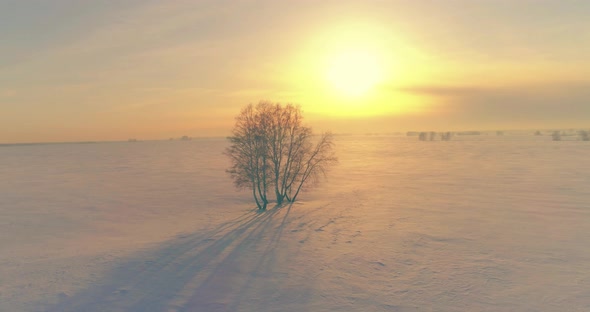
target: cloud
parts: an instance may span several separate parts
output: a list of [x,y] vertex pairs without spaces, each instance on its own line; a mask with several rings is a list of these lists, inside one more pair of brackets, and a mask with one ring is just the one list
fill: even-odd
[[415,86],[411,86],[401,87],[395,88],[395,91],[400,91],[406,93],[421,95],[434,96],[438,97],[445,96],[450,96],[452,97],[469,95],[470,94],[474,94],[482,91],[483,89],[475,87],[469,86],[454,86],[432,85],[419,85]]
[[421,85],[401,88],[397,90],[404,92],[428,97],[434,100],[439,105],[434,113],[451,121],[467,124],[504,124],[513,126],[524,125],[577,125],[590,124],[590,82],[578,82],[574,83],[534,84],[527,85],[494,87]]

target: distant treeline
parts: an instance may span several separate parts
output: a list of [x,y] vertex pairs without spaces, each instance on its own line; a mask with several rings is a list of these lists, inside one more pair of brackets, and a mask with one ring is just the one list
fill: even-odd
[[[405,136],[417,136],[420,141],[433,141],[437,140],[444,141],[450,141],[453,136],[476,136],[484,134],[491,134],[478,131],[469,131],[447,132],[423,131],[408,131]],[[550,135],[553,141],[561,141],[563,137],[574,137],[578,140],[583,141],[590,141],[590,130],[579,130],[571,129],[569,130],[552,130],[546,131],[546,134]],[[543,136],[543,132],[538,130],[531,133],[535,136]],[[504,136],[504,131],[495,131],[495,136]]]
[[431,131],[432,132],[407,132],[407,136],[418,136],[419,140],[422,141],[433,141],[437,139],[437,138],[441,140],[442,141],[450,141],[453,134],[452,132],[439,132],[439,133]]

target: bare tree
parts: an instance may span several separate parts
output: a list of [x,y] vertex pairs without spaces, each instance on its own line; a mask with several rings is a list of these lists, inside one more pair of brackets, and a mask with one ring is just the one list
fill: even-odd
[[267,155],[265,152],[268,144],[262,117],[255,109],[252,105],[247,105],[236,118],[235,126],[232,132],[232,136],[228,138],[231,143],[230,147],[226,150],[225,154],[230,157],[232,165],[227,171],[233,179],[236,187],[241,188],[251,188],[256,203],[259,209],[264,210],[268,204],[267,191],[270,176],[267,161]]
[[429,139],[430,141],[434,141],[436,134],[434,131],[430,131],[432,132],[429,132]]
[[228,138],[231,144],[225,153],[230,157],[232,165],[228,170],[236,186],[240,188],[247,187],[252,189],[253,195],[259,209],[265,210],[268,202],[267,193],[269,187],[273,186],[277,205],[282,204],[285,200],[289,202],[295,201],[300,191],[306,186],[318,181],[319,177],[325,174],[328,168],[338,160],[334,157],[332,135],[328,133],[322,135],[315,145],[311,142],[314,137],[311,128],[304,126],[302,113],[300,108],[291,104],[284,105],[268,102],[260,102],[257,106],[249,105],[236,118],[236,123],[232,132],[232,136]]
[[337,161],[337,159],[332,152],[333,144],[333,139],[331,133],[323,133],[314,147],[310,144],[303,142],[301,152],[294,159],[295,165],[292,167],[291,178],[284,186],[286,199],[290,202],[295,201],[301,189],[308,184],[312,184],[318,181],[320,177],[325,176],[330,165]]
[[452,136],[451,132],[441,132],[440,135],[442,141],[450,141],[451,139],[451,134]]

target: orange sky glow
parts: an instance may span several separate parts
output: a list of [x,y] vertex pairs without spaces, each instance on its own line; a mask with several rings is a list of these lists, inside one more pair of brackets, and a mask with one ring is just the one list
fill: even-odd
[[186,135],[196,137],[229,135],[235,116],[245,104],[266,100],[301,104],[308,122],[314,129],[339,133],[392,132],[414,130],[472,130],[590,127],[590,18],[590,1],[478,1],[464,0],[442,1],[224,1],[127,1],[121,4],[108,1],[78,2],[56,0],[52,1],[7,1],[0,3],[0,36],[3,40],[0,53],[0,143],[63,141],[88,141],[140,139],[164,139]]

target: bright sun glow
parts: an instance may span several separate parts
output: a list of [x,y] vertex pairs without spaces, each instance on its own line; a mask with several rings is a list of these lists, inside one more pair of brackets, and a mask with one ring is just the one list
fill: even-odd
[[327,79],[338,92],[343,95],[355,97],[363,95],[382,81],[383,77],[382,66],[379,61],[376,54],[362,50],[350,50],[343,51],[336,55],[329,61],[327,73]]
[[285,82],[293,85],[293,90],[297,90],[290,98],[296,97],[296,101],[306,104],[306,110],[320,116],[333,116],[350,117],[391,115],[422,111],[424,107],[414,94],[398,91],[397,87],[413,84],[416,70],[410,72],[406,69],[415,63],[416,50],[400,36],[389,37],[382,26],[371,22],[348,22],[344,21],[325,28],[312,36],[291,64],[290,71]]

